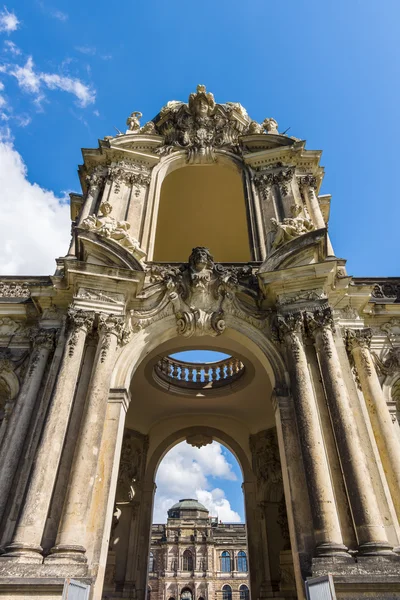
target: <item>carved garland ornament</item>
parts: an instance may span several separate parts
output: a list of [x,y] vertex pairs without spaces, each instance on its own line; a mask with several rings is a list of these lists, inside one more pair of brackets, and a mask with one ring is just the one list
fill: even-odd
[[320,307],[318,307],[312,311],[305,312],[305,319],[307,331],[314,340],[319,333],[322,340],[323,348],[327,356],[331,359],[332,355],[331,340],[328,331],[332,332],[335,330],[333,316],[331,308],[327,305]]
[[129,335],[125,329],[124,317],[119,316],[100,313],[98,327],[101,337],[100,363],[104,363],[106,359],[110,345],[111,339],[111,335],[115,335],[117,338],[117,342],[121,345],[127,343]]
[[[363,367],[368,376],[371,376],[373,372],[373,367],[370,356],[370,350],[369,352],[372,336],[372,330],[369,328],[366,328],[358,330],[346,329],[345,336],[346,347],[349,356],[351,365],[356,375],[357,375],[357,372],[353,356],[353,351],[358,348],[360,349],[360,356]],[[359,388],[360,386],[359,377],[356,376],[356,381]]]

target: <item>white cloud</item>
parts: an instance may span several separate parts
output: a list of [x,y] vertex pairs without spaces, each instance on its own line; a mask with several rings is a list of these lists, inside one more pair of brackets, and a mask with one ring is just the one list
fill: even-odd
[[4,43],[4,47],[5,51],[10,53],[16,56],[21,54],[21,50],[17,47],[15,43],[10,40],[5,40]]
[[219,488],[215,488],[211,491],[203,490],[198,490],[196,494],[198,500],[210,511],[210,515],[216,517],[223,522],[241,522],[240,515],[235,511],[231,509],[230,503],[226,497],[224,491]]
[[79,79],[57,74],[43,73],[35,70],[33,60],[30,55],[23,67],[16,65],[8,70],[8,73],[16,78],[19,86],[24,91],[36,95],[35,101],[39,106],[44,97],[43,93],[41,92],[43,84],[48,88],[52,90],[58,89],[73,94],[76,98],[80,106],[84,107],[95,102],[96,92],[91,86],[85,84]]
[[83,54],[89,55],[93,56],[96,55],[96,48],[91,46],[77,46],[75,49],[79,52]]
[[166,521],[168,509],[181,498],[197,498],[208,507],[213,517],[218,515],[221,520],[230,521],[240,521],[240,515],[231,509],[229,501],[222,490],[218,488],[212,489],[212,482],[215,478],[233,481],[238,480],[232,469],[232,465],[228,462],[220,444],[216,442],[199,449],[191,446],[184,442],[171,449],[161,462],[156,477],[157,490],[154,509],[153,521],[161,523]]
[[80,81],[79,79],[75,79],[68,77],[55,74],[42,74],[41,78],[50,89],[59,89],[71,93],[77,97],[80,106],[84,107],[95,102],[96,93],[93,89]]
[[[6,107],[7,103],[6,98],[5,100],[4,96],[0,95],[0,109],[2,109]],[[1,87],[0,89],[2,89]]]
[[52,274],[55,269],[55,258],[66,254],[70,239],[70,231],[69,208],[65,202],[66,198],[57,198],[53,192],[43,189],[39,185],[30,183],[27,178],[27,169],[20,154],[14,147],[11,138],[0,138],[0,207],[2,223],[2,235],[0,239],[0,273],[4,275],[29,275]]
[[9,12],[5,6],[3,10],[0,13],[0,32],[5,32],[9,33],[14,31],[19,27],[20,22],[16,16],[14,12]]
[[64,22],[68,20],[68,14],[65,13],[59,10],[50,10],[49,15],[50,13],[50,16],[60,21]]
[[40,75],[34,71],[34,67],[33,60],[31,56],[29,56],[26,62],[25,66],[21,67],[17,65],[14,69],[10,71],[10,74],[14,76],[17,80],[18,84],[22,90],[30,93],[37,94],[39,93],[41,81]]

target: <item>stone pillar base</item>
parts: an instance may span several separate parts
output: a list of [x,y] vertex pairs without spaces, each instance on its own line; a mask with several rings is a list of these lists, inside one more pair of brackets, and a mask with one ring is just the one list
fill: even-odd
[[49,562],[57,564],[68,564],[72,563],[85,564],[87,563],[86,553],[86,549],[82,546],[78,545],[57,545],[52,548],[50,554],[46,557],[45,562],[49,564]]
[[315,549],[315,553],[317,557],[337,557],[345,559],[352,561],[351,557],[348,553],[348,549],[345,545],[332,542],[325,542],[317,545]]
[[384,556],[389,555],[394,555],[393,548],[389,543],[385,542],[366,542],[368,543],[361,544],[358,549],[359,554],[363,556],[378,556],[382,555]]
[[5,554],[0,557],[0,561],[12,561],[30,564],[41,564],[43,561],[43,550],[41,546],[37,546],[28,544],[18,543],[13,543],[5,547]]
[[337,577],[344,583],[359,579],[362,581],[362,577],[366,577],[369,583],[374,584],[380,584],[384,582],[398,583],[400,591],[400,557],[393,553],[391,555],[367,556],[359,556],[351,562],[345,559],[333,557],[318,558],[313,558],[312,563],[312,576],[317,577],[326,575],[329,573]]

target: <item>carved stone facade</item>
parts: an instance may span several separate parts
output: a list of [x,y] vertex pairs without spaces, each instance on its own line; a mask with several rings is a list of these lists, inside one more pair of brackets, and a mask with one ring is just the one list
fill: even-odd
[[[221,581],[214,549],[220,542],[229,552],[246,531],[214,524],[204,516],[204,527],[170,524],[153,529],[154,547],[160,554],[158,576],[148,574],[152,514],[157,468],[169,448],[184,440],[198,448],[217,440],[235,453],[243,472],[250,596],[253,600],[270,597],[303,600],[305,578],[332,573],[338,598],[400,599],[400,303],[398,278],[353,278],[347,274],[344,260],[336,256],[327,232],[331,196],[319,194],[323,173],[319,152],[306,149],[304,141],[280,133],[275,119],[254,122],[239,103],[218,104],[203,85],[184,102],[170,101],[153,120],[141,126],[138,110],[128,116],[126,133],[102,138],[97,149],[85,149],[79,172],[82,194],[71,193],[72,240],[65,256],[57,258],[56,273],[43,277],[1,277],[0,282],[0,533],[0,598],[61,600],[65,580],[76,579],[90,587],[90,598],[146,598],[148,587],[162,599],[231,600],[206,572],[210,564]],[[221,350],[229,356],[224,362],[197,366],[179,364],[170,356],[187,349]],[[200,543],[193,577],[178,577],[180,555],[169,561],[169,549],[196,547]],[[172,214],[177,198],[180,235],[171,236]],[[232,598],[240,598],[235,569],[230,571]],[[179,259],[174,263],[168,252],[172,241],[178,241]],[[243,219],[232,203],[232,198],[240,199]],[[191,194],[198,194],[196,203],[188,209]],[[198,228],[205,212],[206,228]]]
[[150,553],[148,587],[150,599],[162,600],[166,598],[197,600],[208,598],[218,600],[222,599],[225,593],[230,593],[233,600],[245,600],[249,595],[248,557],[246,529],[245,524],[224,524],[215,517],[211,517],[206,508],[195,500],[182,500],[168,511],[168,519],[166,524],[154,524],[152,527]]

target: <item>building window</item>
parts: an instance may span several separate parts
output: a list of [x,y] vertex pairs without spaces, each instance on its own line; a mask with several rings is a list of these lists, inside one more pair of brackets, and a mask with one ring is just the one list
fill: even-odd
[[228,585],[224,585],[222,589],[222,600],[232,600],[232,590],[230,586]]
[[239,589],[240,593],[240,600],[249,600],[249,590],[247,586],[245,585],[241,585]]
[[221,555],[221,571],[224,572],[231,572],[231,560],[230,555],[228,551],[224,551]]
[[181,592],[181,600],[191,600],[193,599],[193,595],[191,589],[189,588],[183,588]]
[[183,565],[182,570],[185,571],[193,571],[193,558],[192,554],[189,550],[185,550],[183,554]]
[[150,552],[149,557],[148,569],[149,573],[153,573],[154,571],[155,562],[154,560],[154,556],[153,552]]
[[241,550],[238,554],[237,559],[237,570],[240,572],[247,572],[248,570],[247,561],[247,557],[246,552],[242,551]]

